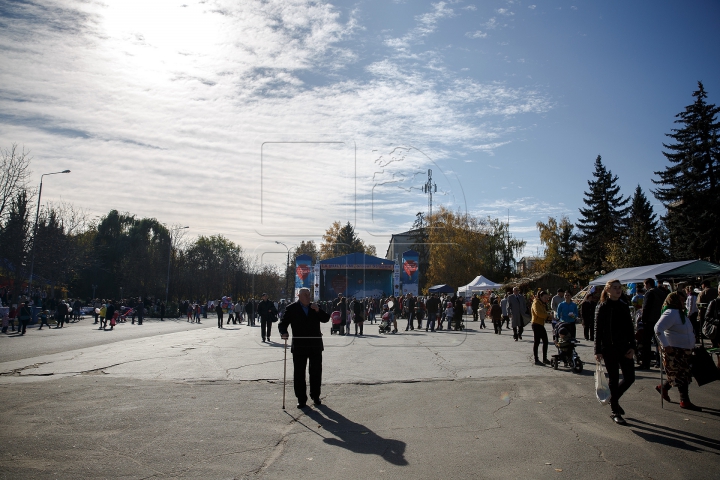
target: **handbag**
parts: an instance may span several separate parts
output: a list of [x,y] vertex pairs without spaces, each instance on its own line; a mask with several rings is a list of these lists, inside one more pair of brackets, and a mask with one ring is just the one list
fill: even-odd
[[606,375],[606,370],[601,361],[596,362],[595,381],[596,396],[599,402],[603,405],[609,404],[610,398],[610,391],[608,381]]
[[715,365],[711,356],[704,347],[698,347],[693,350],[691,369],[691,374],[699,386],[701,386],[719,379],[720,375],[719,374],[720,372]]
[[526,313],[522,313],[523,326],[526,326],[531,322],[532,318],[531,314]]
[[702,328],[702,334],[707,338],[712,341],[717,337],[718,329],[718,319],[706,318]]

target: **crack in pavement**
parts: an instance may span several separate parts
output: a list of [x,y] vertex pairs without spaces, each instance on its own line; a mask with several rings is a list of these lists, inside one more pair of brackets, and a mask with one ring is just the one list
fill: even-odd
[[628,464],[616,464],[611,461],[605,457],[605,454],[602,449],[595,446],[585,441],[580,438],[580,434],[574,429],[574,425],[569,428],[575,435],[577,441],[585,445],[594,449],[598,452],[598,457],[604,462],[616,468],[619,468],[635,475],[641,478],[645,478],[653,480],[653,477],[643,473],[639,472]]
[[[4,372],[0,372],[0,376],[21,376],[22,374],[21,372],[25,370],[34,368],[38,368],[42,365],[48,364],[53,362],[39,362],[34,364]],[[38,374],[30,374],[29,376],[38,376]],[[48,375],[47,373],[43,375]],[[39,374],[42,375],[44,374]],[[53,374],[48,374],[51,375]]]

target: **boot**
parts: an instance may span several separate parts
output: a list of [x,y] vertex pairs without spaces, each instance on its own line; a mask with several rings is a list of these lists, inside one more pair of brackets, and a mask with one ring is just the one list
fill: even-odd
[[668,402],[672,402],[668,394],[668,392],[669,388],[661,385],[657,385],[655,388],[658,393],[660,393],[664,401]]

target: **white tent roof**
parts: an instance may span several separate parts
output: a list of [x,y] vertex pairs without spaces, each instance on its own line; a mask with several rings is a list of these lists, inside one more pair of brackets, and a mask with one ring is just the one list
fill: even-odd
[[485,291],[499,289],[502,285],[494,282],[481,275],[476,277],[473,281],[466,285],[458,288],[459,291],[464,292],[480,292]]
[[686,265],[695,261],[695,260],[682,261],[636,267],[618,269],[597,278],[591,281],[589,285],[604,285],[608,280],[617,279],[623,284],[634,283],[641,283],[647,278],[651,278],[655,279],[657,275],[677,268]]

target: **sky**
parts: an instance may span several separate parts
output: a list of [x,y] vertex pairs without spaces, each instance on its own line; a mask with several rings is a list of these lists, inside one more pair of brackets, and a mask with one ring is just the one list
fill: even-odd
[[527,241],[526,256],[541,252],[536,222],[565,215],[575,222],[597,155],[618,178],[624,195],[631,195],[639,183],[659,213],[663,210],[651,194],[653,173],[666,167],[662,144],[674,126],[675,115],[692,103],[698,80],[703,82],[711,103],[720,104],[720,3],[713,1],[458,1],[152,0],[0,1],[0,148],[17,144],[32,153],[32,184],[38,184],[42,173],[70,169],[73,173],[45,178],[42,203],[65,201],[97,218],[113,209],[159,220],[169,226],[189,226],[185,239],[221,233],[264,263],[284,264],[287,249],[305,240],[318,240],[333,221],[351,222],[362,239],[384,257],[391,234],[409,230],[417,213],[428,211],[428,197],[421,191],[430,171],[437,187],[432,206],[509,220],[512,234]]

